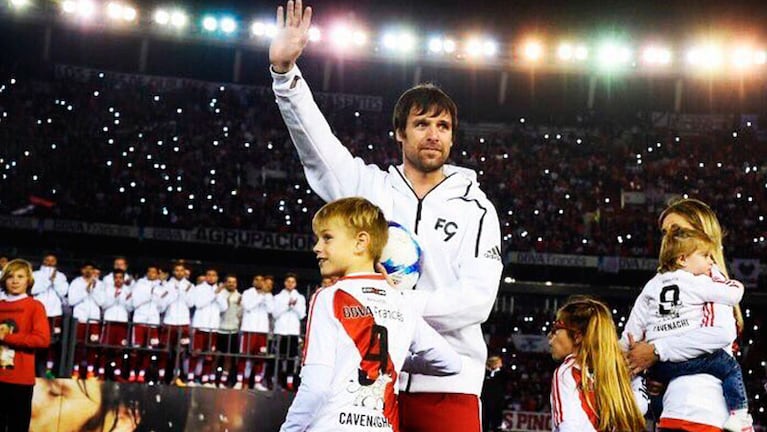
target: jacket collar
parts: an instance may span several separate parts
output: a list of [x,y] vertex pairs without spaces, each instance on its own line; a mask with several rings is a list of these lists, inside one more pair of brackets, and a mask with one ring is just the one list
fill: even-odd
[[[443,169],[446,178],[427,193],[427,196],[436,195],[446,198],[451,198],[464,196],[468,194],[473,185],[478,187],[477,176],[476,172],[470,169],[447,164],[444,164]],[[404,166],[401,164],[397,166],[391,165],[388,171],[391,178],[392,186],[399,191],[406,194],[411,194],[415,197],[415,192],[410,181],[404,174]]]

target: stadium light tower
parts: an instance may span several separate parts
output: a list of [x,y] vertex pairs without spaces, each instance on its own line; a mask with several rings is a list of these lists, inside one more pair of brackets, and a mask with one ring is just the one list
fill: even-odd
[[627,66],[631,60],[631,52],[629,48],[616,42],[608,41],[601,45],[598,52],[598,62],[601,67],[605,69],[614,69]]
[[690,65],[698,68],[704,71],[711,71],[719,68],[723,65],[724,56],[721,47],[715,44],[709,43],[693,47],[687,54],[687,60]]

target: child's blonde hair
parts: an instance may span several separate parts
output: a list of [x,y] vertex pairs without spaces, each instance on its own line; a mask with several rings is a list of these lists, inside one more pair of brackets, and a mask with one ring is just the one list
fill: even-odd
[[716,249],[716,244],[708,235],[701,231],[694,229],[688,229],[673,225],[663,236],[659,257],[659,263],[658,272],[663,273],[673,271],[680,269],[679,258],[684,256],[688,256],[700,250],[707,253],[713,254]]
[[606,304],[591,298],[581,296],[569,300],[557,313],[557,319],[565,323],[570,338],[576,340],[580,335],[581,341],[576,354],[576,361],[582,369],[581,391],[585,394],[593,392],[596,406],[592,406],[591,400],[587,397],[586,401],[598,417],[598,431],[628,431],[635,432],[644,431],[645,422],[634,397],[627,365],[618,342],[617,333],[611,314]]
[[316,234],[320,227],[326,224],[331,220],[338,220],[348,231],[352,236],[364,231],[368,233],[370,237],[368,252],[375,263],[379,262],[383,250],[388,240],[388,223],[381,209],[364,198],[358,197],[351,197],[332,201],[323,206],[315,215],[312,222],[312,227]]
[[6,292],[6,281],[10,278],[12,274],[19,270],[24,270],[28,278],[27,291],[31,289],[34,284],[32,265],[28,261],[21,259],[14,259],[6,264],[2,269],[2,275],[0,278],[0,289]]

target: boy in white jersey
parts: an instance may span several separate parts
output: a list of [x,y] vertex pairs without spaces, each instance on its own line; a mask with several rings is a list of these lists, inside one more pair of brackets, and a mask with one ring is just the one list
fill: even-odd
[[[713,302],[730,306],[738,305],[745,290],[740,282],[733,280],[726,281],[716,275],[711,254],[715,246],[709,237],[700,231],[673,226],[664,236],[661,247],[658,274],[646,284],[635,304],[623,335],[622,341],[626,347],[633,338],[646,338],[648,342],[661,338],[680,334],[699,327],[713,325]],[[682,375],[709,374],[721,380],[725,398],[731,414],[724,426],[724,430],[738,432],[752,430],[752,420],[748,414],[747,399],[741,369],[731,354],[731,347],[725,346],[720,350],[681,362],[660,362],[649,371],[656,381],[667,382]],[[662,409],[660,396],[652,400],[654,415],[658,418]],[[712,269],[717,277],[712,279]]]
[[312,298],[307,326],[300,386],[280,432],[310,431],[399,431],[396,394],[398,376],[403,367],[411,372],[448,375],[460,372],[461,360],[444,339],[412,309],[404,293],[390,287],[383,276],[373,271],[388,237],[388,226],[381,210],[363,198],[346,198],[329,203],[320,209],[313,220],[313,229],[318,239],[314,248],[323,277],[341,276],[336,285],[319,290]]

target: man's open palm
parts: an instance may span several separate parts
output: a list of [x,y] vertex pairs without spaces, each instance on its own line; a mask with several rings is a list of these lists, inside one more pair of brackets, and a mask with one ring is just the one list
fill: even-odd
[[279,6],[277,10],[277,32],[270,45],[269,54],[270,62],[275,72],[282,73],[288,72],[293,66],[298,58],[301,54],[309,39],[308,32],[311,24],[312,10],[310,6],[304,9],[301,0],[289,0],[285,8]]

